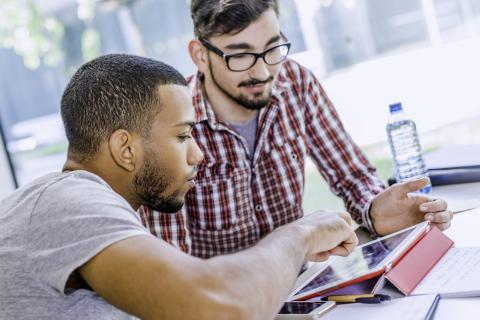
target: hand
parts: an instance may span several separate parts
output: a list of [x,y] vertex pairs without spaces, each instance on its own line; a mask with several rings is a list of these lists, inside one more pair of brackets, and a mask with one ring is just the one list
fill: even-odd
[[428,177],[416,180],[397,184],[392,186],[376,196],[371,204],[370,214],[375,231],[381,235],[386,235],[421,222],[427,220],[442,230],[447,229],[450,225],[453,214],[447,210],[447,203],[441,199],[433,199],[424,195],[410,193],[425,187],[429,182]]
[[355,248],[358,243],[358,239],[351,226],[351,219],[348,213],[342,212],[337,212],[320,211],[310,214],[296,221],[295,224],[303,229],[308,229],[308,255],[310,261],[326,261],[330,255],[346,256]]

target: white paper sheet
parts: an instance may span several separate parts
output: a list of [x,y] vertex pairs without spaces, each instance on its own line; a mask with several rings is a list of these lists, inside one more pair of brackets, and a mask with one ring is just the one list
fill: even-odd
[[454,320],[467,319],[474,319],[478,318],[478,311],[480,308],[480,298],[467,298],[447,299],[441,298],[434,314],[434,320],[449,320],[456,319]]
[[339,305],[320,318],[322,320],[337,320],[341,319],[370,320],[424,320],[437,295],[423,295],[421,296],[413,296],[385,301],[378,304],[358,304],[360,303]]
[[480,247],[469,247],[457,248],[453,247],[445,255],[422,281],[412,293],[412,295],[425,294],[440,293],[442,297],[480,296]]

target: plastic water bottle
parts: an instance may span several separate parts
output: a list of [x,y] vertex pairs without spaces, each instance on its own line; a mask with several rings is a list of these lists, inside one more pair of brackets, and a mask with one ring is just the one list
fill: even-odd
[[[421,148],[418,135],[414,121],[409,118],[402,108],[402,103],[396,103],[389,106],[391,115],[386,128],[390,147],[393,156],[394,166],[394,176],[397,182],[402,182],[414,180],[428,176],[428,171],[421,153]],[[424,193],[430,193],[431,189],[431,184],[427,186],[417,192]]]

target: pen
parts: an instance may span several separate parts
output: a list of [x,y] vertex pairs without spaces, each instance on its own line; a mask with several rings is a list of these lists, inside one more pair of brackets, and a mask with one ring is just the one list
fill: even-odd
[[390,300],[391,298],[390,296],[382,294],[360,294],[356,295],[334,295],[322,298],[323,301],[334,301],[338,303],[365,303],[372,304],[379,303],[383,301]]

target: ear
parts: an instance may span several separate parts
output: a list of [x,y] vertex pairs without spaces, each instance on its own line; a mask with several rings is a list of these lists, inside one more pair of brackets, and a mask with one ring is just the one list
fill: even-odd
[[134,137],[129,131],[123,129],[119,129],[114,132],[110,137],[108,143],[109,150],[113,160],[120,167],[129,172],[133,172],[134,171],[139,160],[138,158],[141,153],[141,148],[138,142],[138,138]]
[[209,60],[208,59],[208,51],[198,39],[194,39],[189,42],[188,49],[191,58],[194,63],[199,71],[203,73],[206,73],[208,69]]

